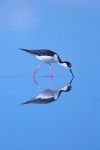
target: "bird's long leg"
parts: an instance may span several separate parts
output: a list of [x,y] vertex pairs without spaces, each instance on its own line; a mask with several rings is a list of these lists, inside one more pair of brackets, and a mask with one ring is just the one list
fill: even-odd
[[49,88],[52,89],[52,79],[54,78],[50,77],[50,84]]
[[50,64],[49,66],[50,70],[50,78],[53,78],[52,68]]
[[42,66],[43,62],[41,62],[41,63],[34,71],[33,77],[34,77],[39,68]]

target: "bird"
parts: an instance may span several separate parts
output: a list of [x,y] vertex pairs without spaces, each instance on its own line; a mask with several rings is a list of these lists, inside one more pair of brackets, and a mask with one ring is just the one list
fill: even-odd
[[73,77],[70,82],[66,84],[62,87],[57,89],[57,90],[46,89],[44,90],[36,96],[27,101],[22,103],[21,105],[26,104],[47,104],[55,101],[60,97],[61,93],[66,92],[67,92],[71,91],[72,87],[71,82],[72,84],[73,79]]
[[40,65],[34,70],[34,73],[33,78],[40,67],[41,67],[43,63],[45,63],[49,65],[50,71],[50,75],[51,79],[53,76],[51,64],[54,63],[55,63],[69,69],[73,77],[74,77],[73,73],[71,69],[72,66],[70,62],[68,61],[62,61],[57,53],[51,50],[45,49],[40,49],[30,50],[22,48],[19,49],[22,50],[31,54],[41,61]]

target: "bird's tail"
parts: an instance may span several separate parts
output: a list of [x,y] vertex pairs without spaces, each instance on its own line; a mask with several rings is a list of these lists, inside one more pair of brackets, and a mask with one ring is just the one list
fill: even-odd
[[34,50],[29,50],[22,48],[19,49],[29,53],[30,54],[34,55],[35,54]]
[[18,48],[21,50],[28,52],[29,52],[31,51],[23,48]]

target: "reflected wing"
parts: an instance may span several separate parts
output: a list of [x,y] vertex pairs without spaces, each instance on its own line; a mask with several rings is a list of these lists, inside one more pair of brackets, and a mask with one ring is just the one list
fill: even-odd
[[47,104],[52,102],[56,100],[52,97],[53,98],[44,99],[40,98],[36,99],[32,99],[21,104]]

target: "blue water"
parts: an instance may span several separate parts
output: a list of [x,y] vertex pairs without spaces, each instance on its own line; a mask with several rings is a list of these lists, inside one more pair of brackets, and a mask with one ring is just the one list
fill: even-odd
[[1,91],[0,98],[0,108],[1,128],[0,134],[1,140],[0,149],[11,149],[9,150],[17,149],[21,150],[22,149],[45,149],[43,150],[50,149],[80,149],[84,150],[85,149],[95,149],[96,145],[100,146],[99,141],[99,135],[100,131],[99,124],[100,126],[99,117],[100,113],[99,108],[100,101],[99,100],[99,88],[97,88],[96,81],[95,79],[95,83],[88,78],[83,81],[82,76],[78,75],[74,78],[71,84],[72,88],[69,92],[62,92],[57,100],[52,102],[48,104],[28,104],[20,105],[23,103],[35,97],[42,92],[47,89],[57,90],[58,89],[65,86],[70,84],[71,77],[63,76],[54,76],[52,83],[52,87],[50,87],[50,81],[49,77],[45,77],[38,75],[36,77],[37,82],[41,85],[42,90],[35,85],[31,76],[13,76],[9,77],[5,76],[0,78],[0,87]]
[[[27,1],[20,0],[15,1],[9,0],[11,1],[4,1],[0,2],[0,150],[68,150],[100,150],[100,72],[100,3],[96,1],[75,1],[71,0],[71,2],[63,1],[50,1],[46,2],[45,0],[41,1]],[[35,77],[38,87],[34,82],[32,77],[34,69],[38,66],[40,62],[32,56],[18,49],[18,48],[37,49],[44,48],[53,50],[58,53],[62,61],[66,60],[72,62],[72,70],[75,76],[70,85],[70,81],[72,80],[72,76],[69,70],[55,64],[52,65],[53,73],[54,76],[51,83],[49,76],[49,67],[45,64],[39,69]],[[35,99],[42,93],[45,98],[45,93],[50,96],[51,93],[57,92],[59,88],[61,91],[58,97],[43,101]],[[70,90],[63,91],[69,86],[70,86]],[[34,105],[33,100],[37,100]],[[43,102],[47,104],[39,104]],[[38,88],[39,85],[41,89]]]

